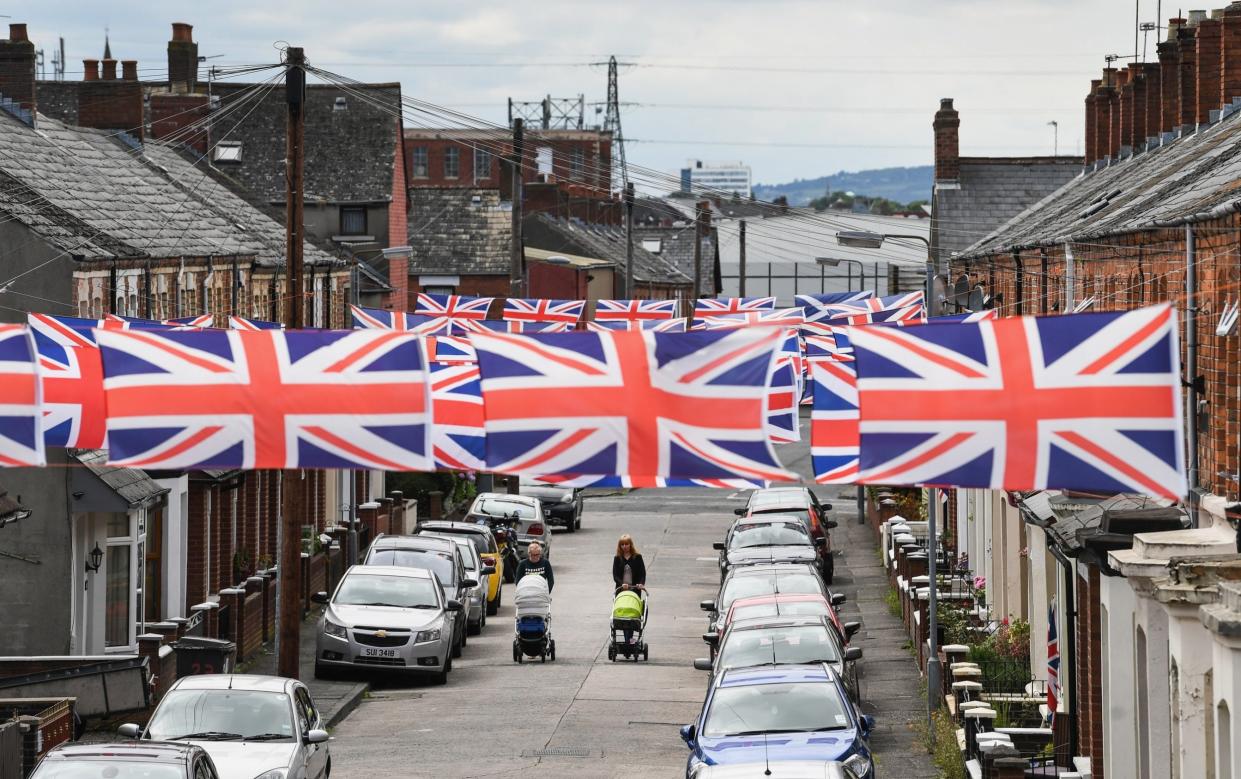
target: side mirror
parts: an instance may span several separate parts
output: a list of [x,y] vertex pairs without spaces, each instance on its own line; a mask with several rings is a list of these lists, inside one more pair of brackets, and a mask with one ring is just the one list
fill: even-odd
[[447,611],[454,612],[459,612],[463,611],[463,605],[460,601],[449,599],[446,603],[445,607]]
[[851,639],[860,629],[862,623],[854,621],[855,622],[850,622],[844,623],[844,633],[846,640]]
[[830,519],[823,522],[824,526],[828,529],[834,529],[838,527],[838,521]]
[[330,735],[326,730],[320,729],[310,729],[304,737],[304,743],[309,744],[317,744],[326,742],[330,739]]
[[844,657],[844,661],[849,662],[856,661],[861,659],[864,651],[858,647],[850,647],[845,650]]
[[861,729],[863,737],[868,737],[873,730],[875,725],[875,720],[873,716],[869,715],[863,715],[861,718]]
[[460,585],[464,588],[472,588],[478,586],[478,581],[474,579],[467,578],[461,580]]
[[726,547],[725,542],[721,541],[713,542],[712,547],[714,550],[718,550],[723,551]]
[[693,666],[695,670],[704,671],[712,671],[712,661],[708,658],[698,658],[693,661]]
[[747,508],[738,508],[733,511],[734,515],[740,517],[744,517],[747,512]]
[[700,602],[699,606],[702,611],[709,612],[714,612],[716,609],[716,602],[713,600],[704,600]]
[[833,509],[833,505],[829,503],[822,503],[820,505],[823,511],[829,511]]
[[719,641],[719,634],[715,632],[707,632],[702,634],[702,640],[709,645],[713,647],[717,646]]
[[826,547],[827,543],[827,538],[820,536],[813,539],[814,546],[819,547]]
[[141,728],[139,725],[131,723],[127,723],[119,726],[118,733],[122,736],[127,738],[136,739],[140,737],[141,733]]
[[483,575],[494,575],[496,572],[496,567],[493,565],[486,565],[482,571]]
[[683,741],[688,745],[692,747],[693,742],[696,736],[696,725],[686,725],[680,728],[680,734]]
[[842,593],[833,593],[830,602],[833,607],[838,607],[842,605],[846,602],[846,596]]
[[323,604],[328,603],[328,593],[323,591],[312,593],[311,598],[312,602]]

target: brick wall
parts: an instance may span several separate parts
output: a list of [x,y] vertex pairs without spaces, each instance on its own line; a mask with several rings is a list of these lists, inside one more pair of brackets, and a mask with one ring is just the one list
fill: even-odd
[[79,102],[77,122],[79,126],[101,129],[124,131],[141,140],[144,133],[144,103],[142,85],[136,79],[82,81],[79,93]]
[[[501,298],[506,298],[510,291],[509,275],[504,275],[462,275],[456,288],[457,294]],[[422,290],[418,275],[411,275],[409,282],[409,294],[406,311],[413,311],[416,300],[416,294]],[[503,305],[501,301],[497,299],[492,305],[493,316],[497,316]]]
[[151,137],[155,139],[169,139],[174,142],[186,145],[204,155],[207,150],[207,135],[204,127],[198,125],[208,114],[208,95],[155,93],[150,95],[150,119]]
[[388,213],[388,227],[389,231],[387,246],[392,247],[403,246],[408,243],[408,214],[409,200],[406,181],[407,165],[404,150],[404,144],[401,139],[402,132],[401,121],[396,121],[395,128],[398,138],[395,147],[395,154],[391,200]]
[[208,586],[207,553],[209,547],[207,534],[208,530],[207,511],[209,492],[201,483],[191,482],[188,498],[187,537],[187,557],[186,610],[203,601],[212,589]]
[[[467,139],[446,137],[442,138],[408,138],[404,141],[407,179],[409,187],[462,187],[507,188],[507,183],[501,180],[502,172],[501,158],[512,154],[511,140],[491,137]],[[581,138],[535,138],[530,134],[543,132],[531,129],[524,142],[522,179],[525,183],[538,180],[537,153],[539,147],[551,147],[553,151],[552,175],[555,180],[591,184],[606,190],[611,187],[611,135],[582,132]],[[489,151],[491,155],[489,169],[481,174],[475,171],[475,147]],[[447,177],[445,162],[450,150],[455,150],[458,162],[456,177]],[[428,168],[425,175],[416,175],[415,166],[420,158],[418,149],[425,150]],[[574,159],[581,159],[581,168],[574,169]],[[575,151],[581,155],[575,158]]]

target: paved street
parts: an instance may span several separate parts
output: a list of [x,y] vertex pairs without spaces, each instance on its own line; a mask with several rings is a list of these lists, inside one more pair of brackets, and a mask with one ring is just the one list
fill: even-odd
[[[477,777],[500,775],[586,777],[681,776],[687,753],[676,729],[699,713],[707,676],[692,669],[691,660],[706,653],[700,637],[707,620],[696,604],[714,595],[719,581],[711,542],[720,539],[742,497],[725,491],[669,489],[588,498],[582,531],[572,535],[557,531],[553,559],[556,569],[552,630],[558,646],[556,662],[515,665],[511,659],[512,608],[506,591],[505,606],[480,637],[473,637],[444,687],[376,682],[371,695],[333,731],[334,777],[412,776]],[[855,523],[851,487],[838,500],[835,488],[819,492],[838,506],[841,526],[835,533],[838,589],[850,597],[841,617],[864,620],[864,630],[855,640],[864,650],[862,689],[866,712],[875,714],[879,724],[874,739],[880,775],[910,778],[935,776],[909,727],[920,707],[916,669],[883,602],[884,584],[868,529]],[[648,564],[651,608],[649,663],[609,662],[605,650],[611,599],[610,566],[617,536],[624,531],[633,535]],[[795,445],[782,454],[792,465],[803,459],[807,447]],[[857,603],[858,585],[865,591]]]

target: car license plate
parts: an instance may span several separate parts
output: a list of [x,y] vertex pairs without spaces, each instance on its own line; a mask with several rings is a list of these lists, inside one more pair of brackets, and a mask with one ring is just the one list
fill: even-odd
[[396,649],[387,649],[363,648],[363,652],[364,656],[368,656],[394,658],[397,654]]

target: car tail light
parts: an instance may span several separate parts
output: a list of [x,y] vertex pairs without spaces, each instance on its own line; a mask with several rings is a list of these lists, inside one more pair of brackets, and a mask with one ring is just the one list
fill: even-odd
[[544,534],[544,525],[538,522],[531,524],[527,532],[528,535],[538,535],[540,536]]

